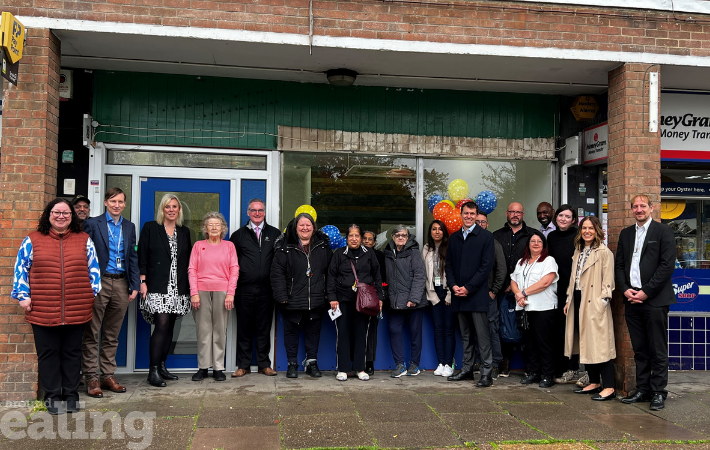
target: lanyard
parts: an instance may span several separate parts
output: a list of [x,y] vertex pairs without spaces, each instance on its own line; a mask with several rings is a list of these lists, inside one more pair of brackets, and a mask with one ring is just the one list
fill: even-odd
[[[533,267],[537,261],[539,257],[539,255],[531,265],[527,261],[526,263],[526,267],[523,268],[523,280],[524,288],[522,289],[526,289],[529,286],[527,282],[527,278],[531,273]],[[527,272],[526,270],[527,267]]]
[[[121,250],[122,234],[122,227],[119,221],[119,232],[118,241],[116,244],[116,248],[118,254],[119,252],[119,255]],[[111,230],[111,225],[107,223],[108,230],[110,237],[111,241],[113,241],[114,237]]]

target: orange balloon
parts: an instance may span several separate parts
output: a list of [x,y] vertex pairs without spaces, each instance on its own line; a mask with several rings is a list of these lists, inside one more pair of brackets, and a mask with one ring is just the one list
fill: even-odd
[[434,208],[433,212],[433,216],[436,220],[440,220],[445,222],[448,216],[454,212],[453,208],[447,203],[441,200]]
[[444,222],[450,235],[462,228],[463,225],[462,220],[460,215],[456,214],[450,214]]

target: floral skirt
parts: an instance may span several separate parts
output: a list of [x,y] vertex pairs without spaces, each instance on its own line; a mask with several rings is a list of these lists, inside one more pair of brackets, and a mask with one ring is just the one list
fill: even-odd
[[185,316],[191,309],[191,304],[190,297],[186,295],[175,295],[155,293],[148,293],[144,299],[141,299],[140,306],[141,314],[146,322],[150,324],[154,324],[154,314],[159,313],[166,313],[175,314],[179,316]]

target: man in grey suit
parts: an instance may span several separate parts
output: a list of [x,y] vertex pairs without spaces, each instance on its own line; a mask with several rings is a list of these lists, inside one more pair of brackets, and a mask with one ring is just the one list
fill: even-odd
[[617,285],[624,297],[625,317],[633,349],[636,368],[636,389],[621,401],[625,403],[650,402],[650,410],[660,410],[664,408],[667,394],[666,388],[668,381],[668,348],[667,335],[669,306],[676,303],[676,299],[671,280],[674,268],[676,250],[674,234],[671,228],[652,219],[653,206],[648,195],[639,194],[632,197],[631,206],[637,223],[625,229],[620,233],[615,265],[615,276]]

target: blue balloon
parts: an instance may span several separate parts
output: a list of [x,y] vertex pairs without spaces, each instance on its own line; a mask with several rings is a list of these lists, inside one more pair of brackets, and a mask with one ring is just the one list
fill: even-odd
[[436,194],[434,194],[429,198],[428,203],[428,207],[429,211],[433,213],[433,211],[436,205],[444,199],[442,195]]
[[487,214],[491,214],[497,206],[497,197],[492,191],[488,190],[483,190],[476,198],[476,202],[481,211]]
[[347,245],[346,239],[344,237],[340,236],[337,240],[336,249],[344,247]]
[[321,228],[321,230],[324,233],[329,237],[330,243],[331,248],[334,249],[338,248],[337,245],[339,239],[342,239],[340,232],[338,228],[332,225],[327,225]]

